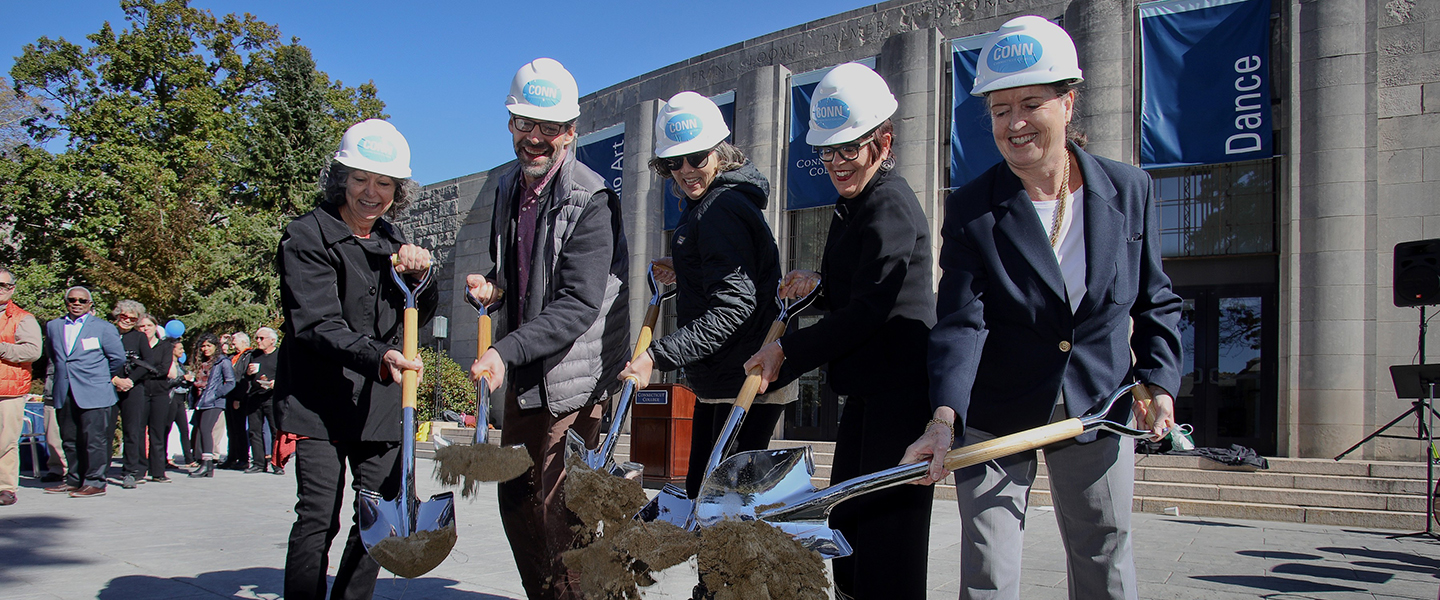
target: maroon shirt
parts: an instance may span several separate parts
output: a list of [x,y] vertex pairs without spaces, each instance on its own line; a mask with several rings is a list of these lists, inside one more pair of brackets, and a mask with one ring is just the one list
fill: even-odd
[[527,296],[531,262],[536,232],[539,200],[557,173],[566,156],[566,151],[561,151],[556,156],[549,171],[533,185],[527,186],[521,181],[521,193],[517,201],[517,238],[518,302],[524,307]]

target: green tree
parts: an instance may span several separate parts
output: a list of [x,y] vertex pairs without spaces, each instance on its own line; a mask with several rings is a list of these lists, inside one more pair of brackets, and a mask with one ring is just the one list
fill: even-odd
[[[284,223],[315,204],[318,174],[346,126],[358,117],[382,116],[383,106],[372,83],[350,89],[317,70],[308,50],[296,43],[281,45],[279,29],[248,14],[217,17],[182,0],[121,0],[127,27],[118,32],[107,22],[82,45],[46,37],[26,46],[11,72],[18,95],[43,99],[23,121],[29,138],[0,161],[0,217],[0,261],[19,266],[35,280],[19,299],[40,307],[71,283],[92,285],[100,299],[136,298],[158,315],[182,317],[193,331],[247,329],[279,322],[278,286],[272,257]],[[44,148],[60,143],[65,151],[53,154]]]

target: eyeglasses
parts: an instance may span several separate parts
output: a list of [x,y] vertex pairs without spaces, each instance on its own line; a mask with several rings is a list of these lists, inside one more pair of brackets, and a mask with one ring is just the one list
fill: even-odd
[[839,146],[821,146],[813,147],[818,154],[821,161],[825,163],[829,163],[833,161],[837,151],[842,158],[847,161],[853,161],[858,159],[861,149],[873,142],[874,138],[871,136],[856,142]]
[[116,321],[133,322],[138,321],[138,317],[125,314],[123,314],[117,317]]
[[6,290],[6,291],[15,289],[16,285],[12,282],[0,282],[0,290]]
[[676,157],[664,158],[660,159],[667,170],[672,172],[680,170],[687,161],[692,168],[699,169],[706,166],[711,153],[711,149]]
[[528,133],[535,129],[538,124],[541,135],[549,137],[557,136],[566,131],[569,127],[569,123],[560,123],[536,121],[516,116],[512,116],[510,125],[520,132],[524,133]]
[[72,304],[81,305],[90,304],[92,300],[85,298],[67,297],[64,301],[68,304]]

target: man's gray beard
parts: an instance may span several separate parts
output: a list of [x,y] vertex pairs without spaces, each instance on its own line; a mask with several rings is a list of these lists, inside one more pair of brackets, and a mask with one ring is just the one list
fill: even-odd
[[536,163],[526,164],[522,163],[522,171],[525,176],[532,179],[537,179],[542,177],[548,173],[553,164],[554,155],[544,157]]

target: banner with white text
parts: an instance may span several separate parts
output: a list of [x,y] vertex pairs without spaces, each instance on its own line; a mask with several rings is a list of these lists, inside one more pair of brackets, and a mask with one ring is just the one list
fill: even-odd
[[1268,158],[1273,155],[1270,71],[1270,0],[1165,0],[1140,4],[1143,71],[1141,134],[1141,164],[1146,169],[1221,163]]
[[622,191],[623,176],[624,128],[623,123],[582,136],[576,144],[576,159],[594,171],[605,180],[606,185],[618,193]]
[[991,128],[991,122],[984,98],[972,96],[969,92],[973,89],[981,50],[990,33],[952,40],[953,69],[952,90],[952,124],[950,134],[950,189],[959,188],[1001,161],[1002,157],[995,143]]

